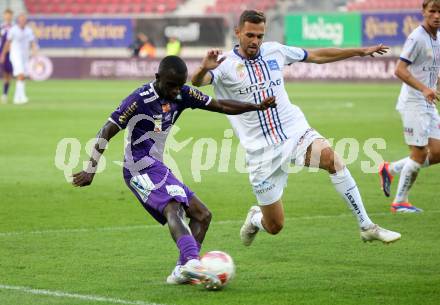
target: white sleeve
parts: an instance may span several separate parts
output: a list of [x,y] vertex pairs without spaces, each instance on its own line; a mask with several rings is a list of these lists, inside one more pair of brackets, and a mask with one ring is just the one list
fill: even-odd
[[305,61],[306,60],[308,55],[307,51],[301,48],[288,46],[280,44],[278,44],[279,49],[285,58],[285,65],[288,65],[297,62]]
[[400,59],[405,62],[409,64],[411,64],[414,62],[421,50],[420,49],[422,44],[420,42],[410,35],[407,39],[403,47],[402,51],[400,55]]

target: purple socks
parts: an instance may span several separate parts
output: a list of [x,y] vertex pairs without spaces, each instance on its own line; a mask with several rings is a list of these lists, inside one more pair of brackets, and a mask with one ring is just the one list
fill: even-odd
[[200,244],[196,241],[192,235],[184,235],[178,239],[177,244],[178,249],[179,247],[180,255],[177,264],[184,265],[188,261],[192,259],[198,259],[199,257]]
[[3,94],[6,95],[7,95],[9,88],[9,83],[4,83],[3,86]]

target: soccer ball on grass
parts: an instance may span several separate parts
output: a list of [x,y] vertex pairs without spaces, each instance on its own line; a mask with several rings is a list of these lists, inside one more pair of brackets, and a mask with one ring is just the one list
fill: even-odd
[[219,278],[221,282],[221,286],[214,289],[220,289],[228,284],[229,281],[234,277],[235,273],[235,266],[231,256],[224,252],[220,251],[211,251],[206,253],[202,256],[200,260],[203,266],[207,269],[215,274]]

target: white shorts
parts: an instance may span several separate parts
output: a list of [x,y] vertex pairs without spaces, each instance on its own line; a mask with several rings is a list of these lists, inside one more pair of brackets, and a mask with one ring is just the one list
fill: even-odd
[[414,146],[424,146],[428,145],[429,138],[440,139],[440,117],[436,108],[434,111],[408,110],[400,110],[404,131],[404,136],[406,144]]
[[15,57],[11,52],[10,58],[13,68],[13,73],[14,77],[16,77],[21,74],[28,76],[29,74],[29,59],[27,56],[23,56],[20,54],[15,55]]
[[250,182],[259,205],[269,205],[279,200],[282,196],[283,190],[287,184],[288,174],[294,171],[293,165],[300,166],[304,166],[307,149],[315,139],[320,139],[325,138],[309,126],[303,129],[294,136],[280,143],[276,144],[251,152],[247,152],[246,156]]

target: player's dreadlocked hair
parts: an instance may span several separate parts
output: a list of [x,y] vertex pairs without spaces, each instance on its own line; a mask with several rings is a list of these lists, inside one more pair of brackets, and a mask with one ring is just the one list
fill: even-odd
[[263,12],[255,10],[246,10],[240,15],[239,22],[239,27],[241,28],[244,24],[246,22],[254,23],[255,24],[264,23],[266,22],[266,18]]
[[425,9],[431,2],[435,4],[436,5],[440,6],[440,0],[424,0],[422,6],[423,9]]
[[159,65],[159,71],[157,71],[161,74],[165,72],[173,71],[177,74],[182,74],[187,73],[187,67],[185,63],[180,57],[172,55],[170,55],[162,59]]

